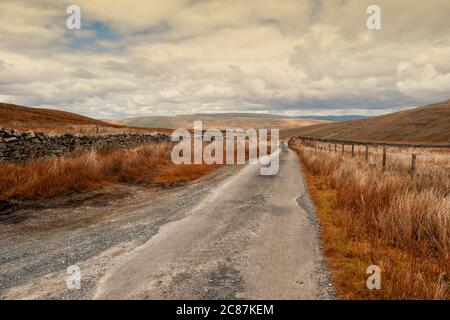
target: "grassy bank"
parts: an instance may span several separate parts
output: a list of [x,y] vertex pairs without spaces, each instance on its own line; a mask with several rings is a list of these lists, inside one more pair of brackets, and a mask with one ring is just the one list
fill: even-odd
[[217,168],[219,165],[176,165],[172,163],[170,155],[173,143],[159,143],[147,145],[132,149],[105,148],[87,153],[77,154],[51,159],[28,161],[22,164],[4,163],[0,164],[0,199],[6,200],[15,199],[19,200],[36,199],[43,199],[66,194],[85,191],[115,183],[123,183],[153,185],[172,185],[195,180]]
[[[408,163],[402,154],[392,155],[389,159],[389,165],[384,173],[380,171],[378,155],[371,156],[367,163],[361,156],[350,160],[348,155],[344,156],[303,146],[295,139],[291,139],[289,146],[299,154],[306,174],[310,190],[318,210],[324,245],[324,251],[331,269],[339,297],[346,299],[450,299],[450,201],[449,196],[450,176],[448,155],[426,155],[420,157],[420,165],[413,180],[409,174]],[[380,266],[382,271],[381,289],[371,291],[366,288],[367,268],[371,264]]]

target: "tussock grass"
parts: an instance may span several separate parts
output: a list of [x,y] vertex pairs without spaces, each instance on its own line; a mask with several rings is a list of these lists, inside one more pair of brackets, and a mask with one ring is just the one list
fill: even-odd
[[177,166],[172,163],[170,155],[173,143],[155,143],[132,149],[122,149],[111,147],[91,151],[87,153],[74,154],[58,158],[28,161],[20,164],[4,163],[0,164],[0,199],[14,199],[23,200],[27,199],[48,198],[60,195],[84,191],[114,183],[146,184],[151,185],[173,185],[197,179],[215,169],[218,165],[185,165]]
[[[383,173],[380,168],[381,160],[380,156],[376,151],[366,164],[364,157],[351,158],[348,154],[343,156],[338,152],[317,151],[312,148],[303,146],[295,139],[291,139],[290,146],[299,153],[305,168],[311,175],[310,183],[319,209],[328,208],[319,219],[328,223],[322,224],[325,244],[332,261],[332,267],[338,275],[335,280],[342,297],[347,298],[446,299],[450,298],[450,162],[448,154],[429,153],[420,155],[416,175],[412,179],[410,173],[410,155],[403,151],[393,154],[389,153],[387,170]],[[370,292],[365,287],[365,268],[371,264],[379,264],[383,271],[383,288],[376,292]],[[328,206],[324,205],[324,195],[327,191]]]
[[[217,164],[174,164],[171,159],[171,152],[175,143],[169,142],[164,142],[145,145],[131,149],[123,149],[110,145],[85,153],[77,153],[57,158],[36,160],[32,160],[22,163],[0,163],[0,199],[5,200],[15,199],[21,200],[44,199],[67,194],[80,192],[89,190],[110,184],[117,183],[139,184],[161,186],[172,186],[195,180],[222,166]],[[248,141],[245,141],[245,160],[249,159]],[[235,143],[234,154],[234,159],[237,160],[237,146]],[[226,148],[224,144],[223,155],[224,161],[226,156]],[[269,140],[268,145],[268,153],[272,148]]]

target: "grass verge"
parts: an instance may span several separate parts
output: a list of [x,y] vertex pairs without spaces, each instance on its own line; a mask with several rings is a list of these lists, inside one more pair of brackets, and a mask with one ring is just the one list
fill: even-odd
[[[387,172],[383,176],[369,165],[366,166],[358,160],[346,161],[341,157],[303,147],[296,140],[290,140],[290,147],[299,154],[311,195],[316,206],[325,254],[339,298],[344,299],[450,299],[449,275],[450,267],[448,240],[450,218],[448,192],[448,171],[433,168],[429,162],[430,171],[424,171],[422,175],[413,180],[405,173],[398,170],[399,163],[392,166],[397,171]],[[378,265],[381,269],[381,290],[369,290],[365,284],[369,276],[366,272],[369,265]]]
[[58,158],[28,161],[23,163],[0,163],[0,200],[26,200],[43,199],[90,190],[115,183],[123,183],[162,186],[175,185],[195,180],[216,169],[220,165],[176,165],[172,163],[171,158],[172,143],[157,143],[143,146],[132,149],[106,148],[85,153],[68,155]]

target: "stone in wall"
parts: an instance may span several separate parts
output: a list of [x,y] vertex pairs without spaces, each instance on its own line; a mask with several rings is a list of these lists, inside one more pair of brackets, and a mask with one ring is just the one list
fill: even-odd
[[148,143],[156,143],[166,141],[170,141],[170,136],[162,133],[156,132],[148,134],[128,133],[106,135],[90,136],[84,136],[68,134],[53,136],[47,135],[43,133],[25,132],[4,129],[0,128],[0,162],[19,162],[31,159],[36,159],[61,156],[77,150],[87,151],[101,146],[110,145],[116,145],[121,148],[129,148]]

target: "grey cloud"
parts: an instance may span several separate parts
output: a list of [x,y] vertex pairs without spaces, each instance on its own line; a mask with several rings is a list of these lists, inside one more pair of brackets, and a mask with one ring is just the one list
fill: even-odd
[[[374,113],[446,99],[450,90],[450,42],[448,13],[449,1],[436,0],[433,7],[418,0],[394,1],[379,0],[383,15],[383,29],[373,33],[365,27],[365,9],[370,1],[289,1],[276,3],[268,0],[237,2],[201,1],[188,5],[182,1],[144,1],[132,0],[112,6],[105,0],[96,1],[80,0],[86,19],[102,22],[119,35],[119,39],[98,43],[103,47],[113,49],[99,52],[72,50],[64,40],[60,9],[65,6],[58,1],[45,0],[28,4],[26,17],[33,17],[33,23],[18,17],[9,18],[10,26],[0,26],[0,91],[2,96],[13,97],[17,103],[51,106],[96,117],[112,117],[201,112],[247,111],[284,113],[319,112],[331,113],[358,110],[362,113]],[[7,1],[6,11],[13,12],[22,10],[24,2]],[[111,10],[105,11],[104,4]],[[163,25],[167,28],[154,28]]]
[[311,22],[314,23],[318,23],[320,20],[320,16],[322,8],[322,0],[310,0],[310,7],[311,5],[310,11],[310,15],[309,17]]
[[79,68],[81,69],[78,69],[74,72],[71,73],[71,76],[76,78],[87,79],[91,79],[97,77],[92,73],[83,68]]

